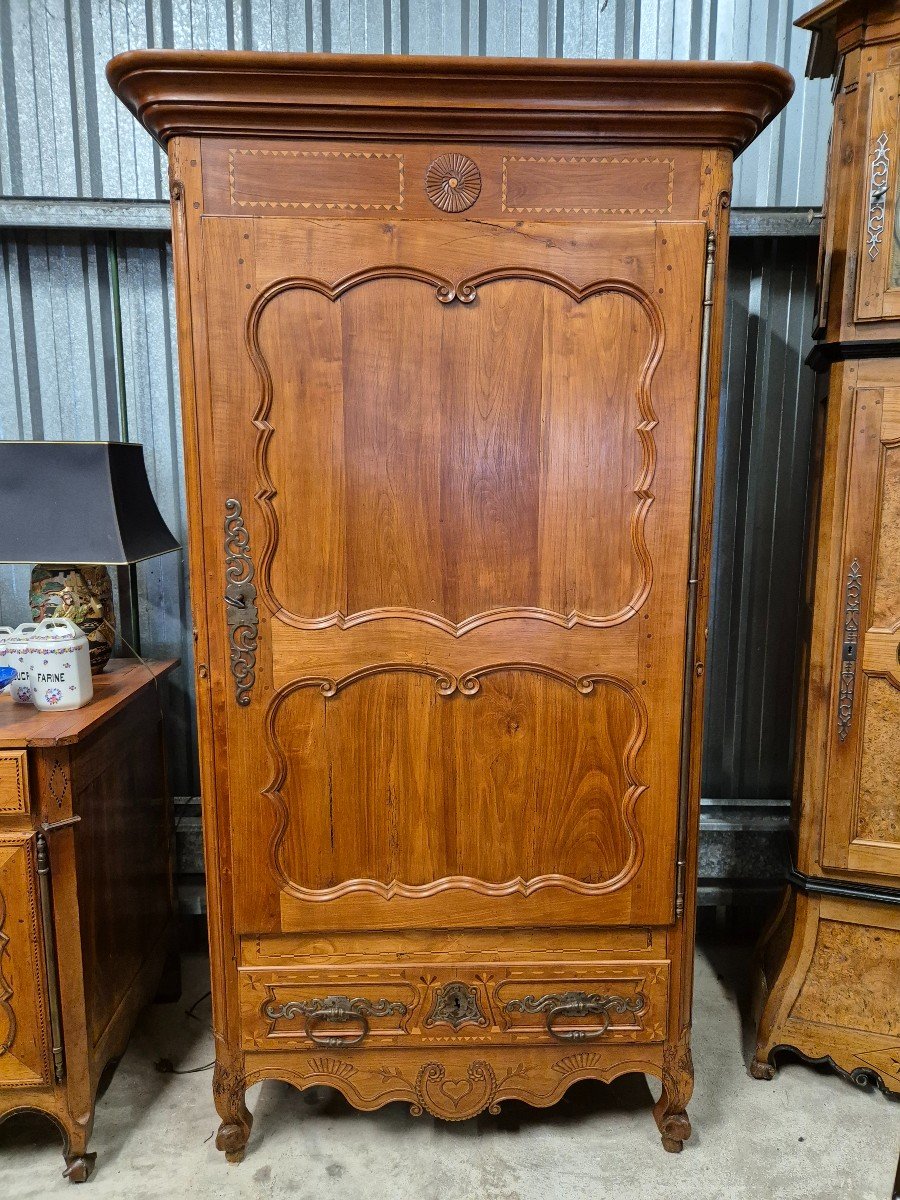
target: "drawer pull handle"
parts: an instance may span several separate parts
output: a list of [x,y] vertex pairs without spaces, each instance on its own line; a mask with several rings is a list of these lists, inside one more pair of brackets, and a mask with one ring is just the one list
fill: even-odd
[[[606,1034],[610,1027],[610,1013],[641,1013],[646,1006],[646,999],[642,992],[632,997],[592,994],[574,991],[560,994],[549,994],[537,998],[531,995],[509,1001],[505,1006],[505,1012],[537,1013],[547,1012],[546,1025],[548,1033],[557,1040],[563,1042],[580,1042],[598,1039]],[[566,1018],[591,1016],[598,1015],[602,1018],[601,1027],[594,1031],[579,1030],[559,1031],[555,1027],[558,1022]]]
[[[263,1015],[270,1020],[291,1020],[299,1016],[304,1016],[304,1035],[319,1046],[346,1048],[361,1043],[369,1033],[368,1018],[395,1015],[405,1016],[408,1008],[403,1003],[382,998],[373,1003],[363,998],[351,999],[345,996],[330,996],[323,998],[314,998],[307,1001],[292,1001],[281,1005],[270,999],[262,1008]],[[354,1034],[322,1034],[317,1031],[322,1024],[344,1024],[353,1022],[359,1025],[358,1031]]]

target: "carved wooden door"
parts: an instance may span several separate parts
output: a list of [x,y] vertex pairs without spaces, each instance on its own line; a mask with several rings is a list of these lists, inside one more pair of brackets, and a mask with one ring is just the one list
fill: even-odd
[[[233,634],[219,663],[227,726],[223,783],[230,797],[236,928],[240,931],[489,924],[668,923],[674,918],[682,690],[705,231],[697,221],[462,222],[438,210],[430,221],[338,214],[282,216],[275,204],[249,216],[202,219],[212,451],[202,486],[205,529],[226,527],[219,587],[252,571],[260,624],[255,652],[243,653],[251,591],[237,583],[210,621]],[[380,178],[398,170],[392,148],[374,155]]]
[[860,364],[858,385],[853,390],[855,404],[847,486],[848,503],[844,542],[832,693],[832,723],[826,781],[825,829],[823,863],[828,867],[900,878],[900,603],[900,387],[890,385],[896,377],[894,360]]
[[32,1088],[50,1083],[51,1076],[46,984],[39,918],[35,839],[32,834],[0,832],[0,1086]]

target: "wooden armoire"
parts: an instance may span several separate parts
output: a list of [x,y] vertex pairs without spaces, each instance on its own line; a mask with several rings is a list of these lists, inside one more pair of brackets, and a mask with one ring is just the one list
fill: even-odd
[[731,161],[785,104],[793,83],[782,69],[762,64],[538,61],[137,52],[109,64],[112,88],[169,152],[189,504],[215,1028],[218,1147],[239,1160],[251,1129],[244,1091],[263,1078],[332,1085],[363,1110],[399,1100],[448,1120],[465,1119],[511,1098],[548,1106],[576,1080],[643,1071],[663,1081],[655,1113],[667,1150],[681,1150],[693,1077],[689,1049],[700,734],[716,413]]
[[808,588],[812,612],[797,759],[791,883],[760,948],[759,1038],[751,1070],[758,1078],[772,1078],[776,1053],[786,1047],[816,1061],[825,1060],[857,1082],[900,1093],[900,171],[900,10],[895,0],[828,0],[797,22],[813,34],[808,74],[834,78],[834,112],[821,239],[815,349],[812,356],[826,401]]

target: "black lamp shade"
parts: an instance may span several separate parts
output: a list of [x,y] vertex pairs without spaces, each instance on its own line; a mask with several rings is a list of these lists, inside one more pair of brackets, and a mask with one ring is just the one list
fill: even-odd
[[150,488],[141,445],[132,443],[51,441],[0,441],[0,562],[56,564],[129,564],[181,548],[167,527],[157,507]]

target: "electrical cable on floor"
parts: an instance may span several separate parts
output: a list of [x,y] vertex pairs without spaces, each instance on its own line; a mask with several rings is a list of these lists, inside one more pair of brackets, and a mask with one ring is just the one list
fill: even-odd
[[[161,1058],[154,1063],[155,1070],[160,1074],[186,1075],[203,1072],[212,1069],[215,1065],[215,1060],[203,1065],[192,1068],[176,1068],[172,1060],[168,1058]],[[194,1001],[185,1011],[185,1016],[194,1020],[201,1020],[196,1015],[195,1010],[202,1002],[211,996],[211,990],[207,990]]]

